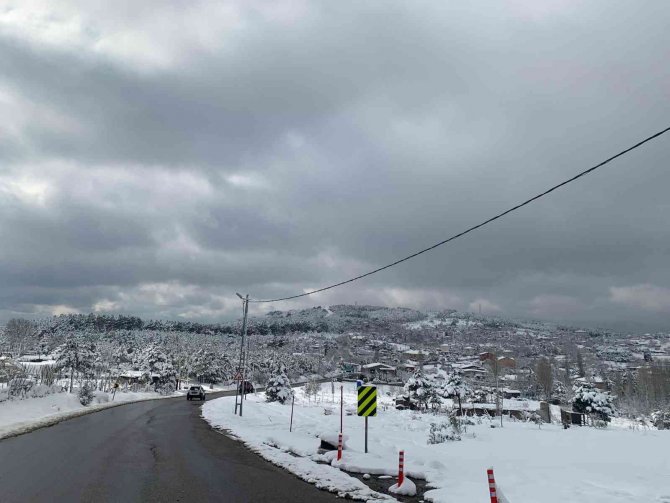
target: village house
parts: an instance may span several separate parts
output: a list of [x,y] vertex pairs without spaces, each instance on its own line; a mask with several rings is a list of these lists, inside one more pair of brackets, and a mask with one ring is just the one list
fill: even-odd
[[392,381],[397,379],[397,368],[380,362],[370,363],[371,364],[362,365],[361,370],[362,374],[369,379],[374,379],[377,381]]

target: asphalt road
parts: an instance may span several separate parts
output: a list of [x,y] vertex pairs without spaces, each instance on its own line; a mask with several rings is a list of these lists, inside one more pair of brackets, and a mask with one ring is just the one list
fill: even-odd
[[213,430],[200,416],[200,402],[179,398],[129,404],[76,418],[31,433],[0,441],[0,502],[227,502],[250,502],[331,503],[337,500],[335,496],[317,489],[250,452],[241,444]]

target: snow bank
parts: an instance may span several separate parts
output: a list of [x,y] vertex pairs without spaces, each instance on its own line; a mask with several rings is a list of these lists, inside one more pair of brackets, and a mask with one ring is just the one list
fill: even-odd
[[395,484],[390,487],[389,491],[394,494],[406,496],[415,496],[417,491],[416,490],[416,485],[408,477],[404,477],[403,483],[401,485]]
[[[355,416],[344,416],[344,433],[349,436],[348,447],[339,463],[334,450],[322,455],[317,453],[320,433],[339,431],[340,414],[324,415],[324,408],[331,400],[331,393],[324,393],[321,400],[308,402],[301,390],[297,390],[292,434],[288,432],[291,406],[265,403],[262,395],[250,396],[245,405],[243,419],[233,415],[234,398],[217,399],[204,405],[203,416],[214,426],[226,429],[264,457],[322,488],[358,499],[389,498],[368,489],[363,482],[348,475],[339,469],[378,477],[397,475],[398,450],[405,449],[405,474],[415,480],[425,478],[430,488],[423,496],[425,501],[450,503],[488,501],[487,467],[494,466],[497,484],[503,487],[507,498],[515,503],[538,501],[545,503],[647,503],[665,501],[670,495],[670,455],[670,431],[634,430],[613,425],[606,429],[572,427],[566,431],[559,425],[544,424],[541,429],[532,423],[512,422],[505,417],[503,427],[492,428],[489,419],[469,427],[462,441],[428,445],[427,440],[431,422],[444,421],[444,416],[396,410],[386,406],[392,397],[381,395],[378,416],[369,418],[369,454],[364,453],[364,420]],[[346,383],[345,407],[353,406],[356,401],[355,387]]]
[[42,397],[19,400],[8,400],[0,403],[0,439],[26,433],[42,427],[53,425],[61,421],[107,408],[130,402],[162,398],[158,393],[148,392],[131,392],[117,393],[112,402],[110,394],[96,391],[93,403],[88,406],[82,406],[76,393],[61,393],[53,394]]
[[[316,422],[311,425],[309,434],[304,431],[304,425],[297,426],[297,417],[294,417],[294,432],[288,433],[288,427],[291,406],[277,403],[265,403],[262,394],[258,396],[249,395],[244,407],[244,418],[233,415],[234,397],[225,397],[205,403],[202,408],[203,417],[215,427],[228,430],[233,436],[240,439],[253,451],[274,464],[288,470],[304,480],[339,496],[360,501],[395,501],[391,497],[374,491],[361,481],[330,465],[326,464],[332,456],[322,456],[316,453],[320,442],[319,435],[323,432],[320,423]],[[321,414],[323,414],[323,407],[317,407]],[[335,450],[327,454],[336,455]],[[335,416],[323,416],[330,418]]]

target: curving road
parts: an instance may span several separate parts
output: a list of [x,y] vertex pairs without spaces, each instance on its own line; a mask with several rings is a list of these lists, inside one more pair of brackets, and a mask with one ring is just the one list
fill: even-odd
[[[0,441],[0,502],[205,502],[248,503],[252,502],[331,503],[337,500],[335,496],[317,489],[250,452],[241,444],[213,430],[200,416],[200,403],[177,398],[129,404],[86,415],[20,436]],[[209,399],[224,395],[208,395]]]

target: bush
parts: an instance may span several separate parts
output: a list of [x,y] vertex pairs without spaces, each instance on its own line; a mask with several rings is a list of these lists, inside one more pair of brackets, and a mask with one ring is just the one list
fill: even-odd
[[540,429],[544,421],[539,413],[535,411],[522,411],[522,419],[526,422],[531,422],[538,425]]
[[448,419],[450,420],[437,423],[431,421],[428,439],[428,444],[434,445],[443,443],[446,441],[460,441],[463,435],[467,430],[466,422],[459,417],[454,415],[453,415]]
[[655,427],[660,430],[670,430],[670,410],[666,411],[656,411],[651,414],[651,420]]
[[592,421],[592,425],[596,428],[601,429],[606,429],[608,426],[608,422],[602,419],[601,420],[599,416],[591,416]]
[[165,382],[157,384],[156,389],[156,390],[160,395],[167,396],[171,394],[175,391],[175,387],[176,385],[172,382]]
[[41,384],[33,386],[28,392],[27,396],[31,398],[38,398],[43,397],[48,395],[60,393],[64,391],[62,387],[58,385],[52,385]]
[[8,395],[11,397],[20,397],[24,398],[31,389],[35,384],[35,382],[27,378],[18,377],[13,379],[8,382]]
[[78,395],[80,403],[84,406],[88,406],[92,402],[94,398],[94,387],[91,383],[87,381],[82,386],[79,391]]

